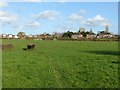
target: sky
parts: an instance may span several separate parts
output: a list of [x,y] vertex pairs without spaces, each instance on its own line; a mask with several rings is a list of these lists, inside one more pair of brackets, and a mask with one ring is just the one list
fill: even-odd
[[29,1],[31,2],[0,2],[0,29],[1,27],[0,33],[7,34],[16,34],[21,31],[26,33],[27,34],[33,34],[52,33],[56,32],[60,33],[64,32],[69,31],[77,32],[78,31],[80,27],[84,27],[86,31],[89,31],[91,28],[96,34],[98,31],[102,31],[104,30],[106,25],[109,26],[109,31],[115,34],[118,34],[118,3],[116,2],[65,2],[65,0],[61,0],[61,2],[45,2],[39,1],[37,0],[33,2],[33,0]]

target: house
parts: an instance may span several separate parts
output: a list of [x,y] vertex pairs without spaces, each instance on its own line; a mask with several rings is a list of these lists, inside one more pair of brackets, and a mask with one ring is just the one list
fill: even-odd
[[83,37],[83,35],[81,34],[77,34],[79,35],[72,35],[71,38],[74,39],[78,39]]
[[87,30],[86,34],[86,38],[91,39],[96,38],[96,35],[92,30],[91,28],[89,32]]
[[12,34],[8,34],[7,37],[9,39],[13,39],[13,35]]
[[33,35],[29,34],[31,35],[27,35],[26,34],[25,39],[30,40],[28,39],[33,39]]
[[41,34],[40,37],[42,40],[48,37],[44,34]]
[[7,35],[6,34],[2,34],[2,38],[5,39],[7,38]]
[[109,32],[102,31],[98,33],[97,38],[112,38],[113,36],[113,34]]
[[120,35],[114,35],[113,38],[118,39],[120,39]]
[[37,39],[38,37],[38,35],[34,35],[34,38]]
[[86,38],[91,39],[96,38],[96,34],[88,34],[87,33]]
[[16,35],[13,35],[14,40],[15,39],[19,39],[20,38]]
[[34,36],[30,34],[30,35],[27,36],[30,38],[32,38]]
[[39,36],[39,40],[40,39],[44,40],[49,37],[49,35],[45,34],[40,34]]
[[2,34],[0,34],[0,39],[2,39]]
[[62,37],[63,34],[61,33],[55,33],[52,35],[54,38],[58,38]]
[[109,29],[107,25],[106,24],[105,29],[104,31],[100,31],[97,36],[97,38],[113,38],[115,36],[113,34],[109,32]]

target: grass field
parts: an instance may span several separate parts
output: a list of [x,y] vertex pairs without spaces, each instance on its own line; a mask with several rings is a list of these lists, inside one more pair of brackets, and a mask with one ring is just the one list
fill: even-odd
[[[3,50],[2,54],[2,58],[3,76],[2,74],[3,79],[2,83],[4,88],[52,88],[50,87],[59,88],[74,88],[72,87],[79,88],[117,88],[118,86],[118,42],[107,42],[77,41],[43,41],[23,40],[3,40],[3,44],[7,44],[10,43],[14,45],[14,49],[12,50]],[[33,50],[29,50],[25,51],[21,49],[25,47],[27,46],[25,45],[29,43],[33,43],[37,45],[36,46]]]

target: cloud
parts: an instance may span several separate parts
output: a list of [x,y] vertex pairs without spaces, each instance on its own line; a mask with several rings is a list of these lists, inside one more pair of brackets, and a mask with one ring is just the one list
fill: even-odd
[[36,21],[37,22],[29,22],[25,25],[30,28],[35,28],[41,25],[40,24],[40,23]]
[[0,1],[0,7],[7,7],[8,5],[8,3],[6,2]]
[[86,25],[90,27],[101,27],[102,26],[103,27],[107,25],[110,26],[112,25],[108,22],[109,21],[100,15],[97,15],[93,18],[88,18],[86,21]]
[[2,24],[10,24],[17,20],[18,18],[19,17],[15,14],[10,13],[8,12],[0,11],[0,22],[2,22]]
[[84,14],[86,11],[84,9],[80,9],[80,14]]
[[23,30],[22,24],[21,26],[19,25],[14,25],[12,26],[14,30],[19,31]]
[[73,21],[77,21],[81,22],[83,17],[82,16],[75,13],[71,14],[68,18],[68,20]]
[[42,12],[41,12],[37,15],[33,15],[38,18],[37,19],[37,20],[42,19],[50,20],[54,20],[55,19],[58,14],[59,16],[59,12],[54,10],[47,10]]

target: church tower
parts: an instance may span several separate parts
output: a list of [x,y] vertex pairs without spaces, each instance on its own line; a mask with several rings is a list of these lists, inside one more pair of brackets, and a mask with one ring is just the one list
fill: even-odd
[[105,31],[105,32],[109,32],[108,24],[107,26],[106,24]]

